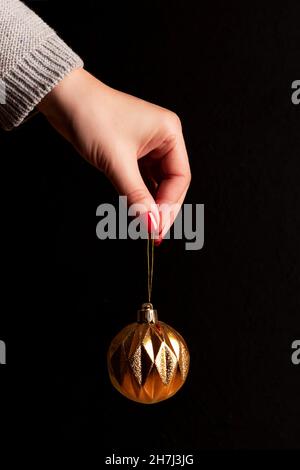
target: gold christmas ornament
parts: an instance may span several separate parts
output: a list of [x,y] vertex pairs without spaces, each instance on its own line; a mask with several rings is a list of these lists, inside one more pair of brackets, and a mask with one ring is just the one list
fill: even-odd
[[184,340],[178,332],[165,323],[158,321],[157,314],[151,303],[144,303],[138,313],[137,322],[127,326],[113,339],[108,352],[108,366],[110,378],[113,385],[117,390],[131,400],[146,404],[156,403],[170,397],[176,393],[184,383],[188,373],[190,359],[188,349]]
[[129,325],[120,331],[112,341],[107,356],[109,375],[113,386],[121,393],[131,400],[145,404],[157,403],[173,396],[185,382],[189,368],[190,358],[187,346],[184,340],[178,332],[165,323],[158,321],[157,312],[150,301],[152,289],[154,250],[154,240],[152,239],[152,247],[150,251],[150,241],[148,237],[147,248],[148,282],[148,302],[143,304],[141,308],[137,313],[137,322]]

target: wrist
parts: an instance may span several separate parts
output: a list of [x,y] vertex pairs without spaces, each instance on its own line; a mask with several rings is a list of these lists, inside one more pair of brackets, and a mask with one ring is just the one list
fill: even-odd
[[85,90],[85,86],[84,82],[88,73],[82,68],[74,70],[64,77],[64,79],[56,85],[50,93],[48,93],[38,105],[37,108],[60,133],[70,140],[70,125],[78,107],[83,98],[81,97]]

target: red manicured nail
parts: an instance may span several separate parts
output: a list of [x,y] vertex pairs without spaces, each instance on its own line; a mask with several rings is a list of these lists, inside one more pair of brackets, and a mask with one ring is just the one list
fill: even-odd
[[148,232],[151,236],[151,234],[154,235],[156,231],[157,233],[158,227],[158,226],[154,216],[152,212],[149,211],[147,214],[148,218],[147,222]]
[[161,242],[162,244],[163,238],[161,237],[158,239],[154,240],[154,244],[156,247],[160,246]]

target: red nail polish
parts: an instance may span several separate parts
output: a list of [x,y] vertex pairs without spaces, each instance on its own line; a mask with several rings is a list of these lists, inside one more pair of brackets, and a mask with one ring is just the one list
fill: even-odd
[[147,215],[148,216],[147,225],[148,233],[151,235],[155,234],[155,232],[157,232],[158,227],[154,216],[152,212],[148,212]]
[[163,238],[161,237],[158,239],[154,240],[154,244],[156,247],[160,246],[163,240]]

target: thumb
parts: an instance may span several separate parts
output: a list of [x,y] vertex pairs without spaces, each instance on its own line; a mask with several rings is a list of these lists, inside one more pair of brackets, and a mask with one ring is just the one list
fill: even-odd
[[128,158],[124,157],[114,162],[109,171],[108,177],[120,195],[125,195],[127,198],[128,207],[135,205],[140,214],[141,220],[147,227],[148,231],[152,233],[156,232],[158,233],[160,225],[160,214],[156,203],[145,183],[141,175],[138,164],[136,159]]

